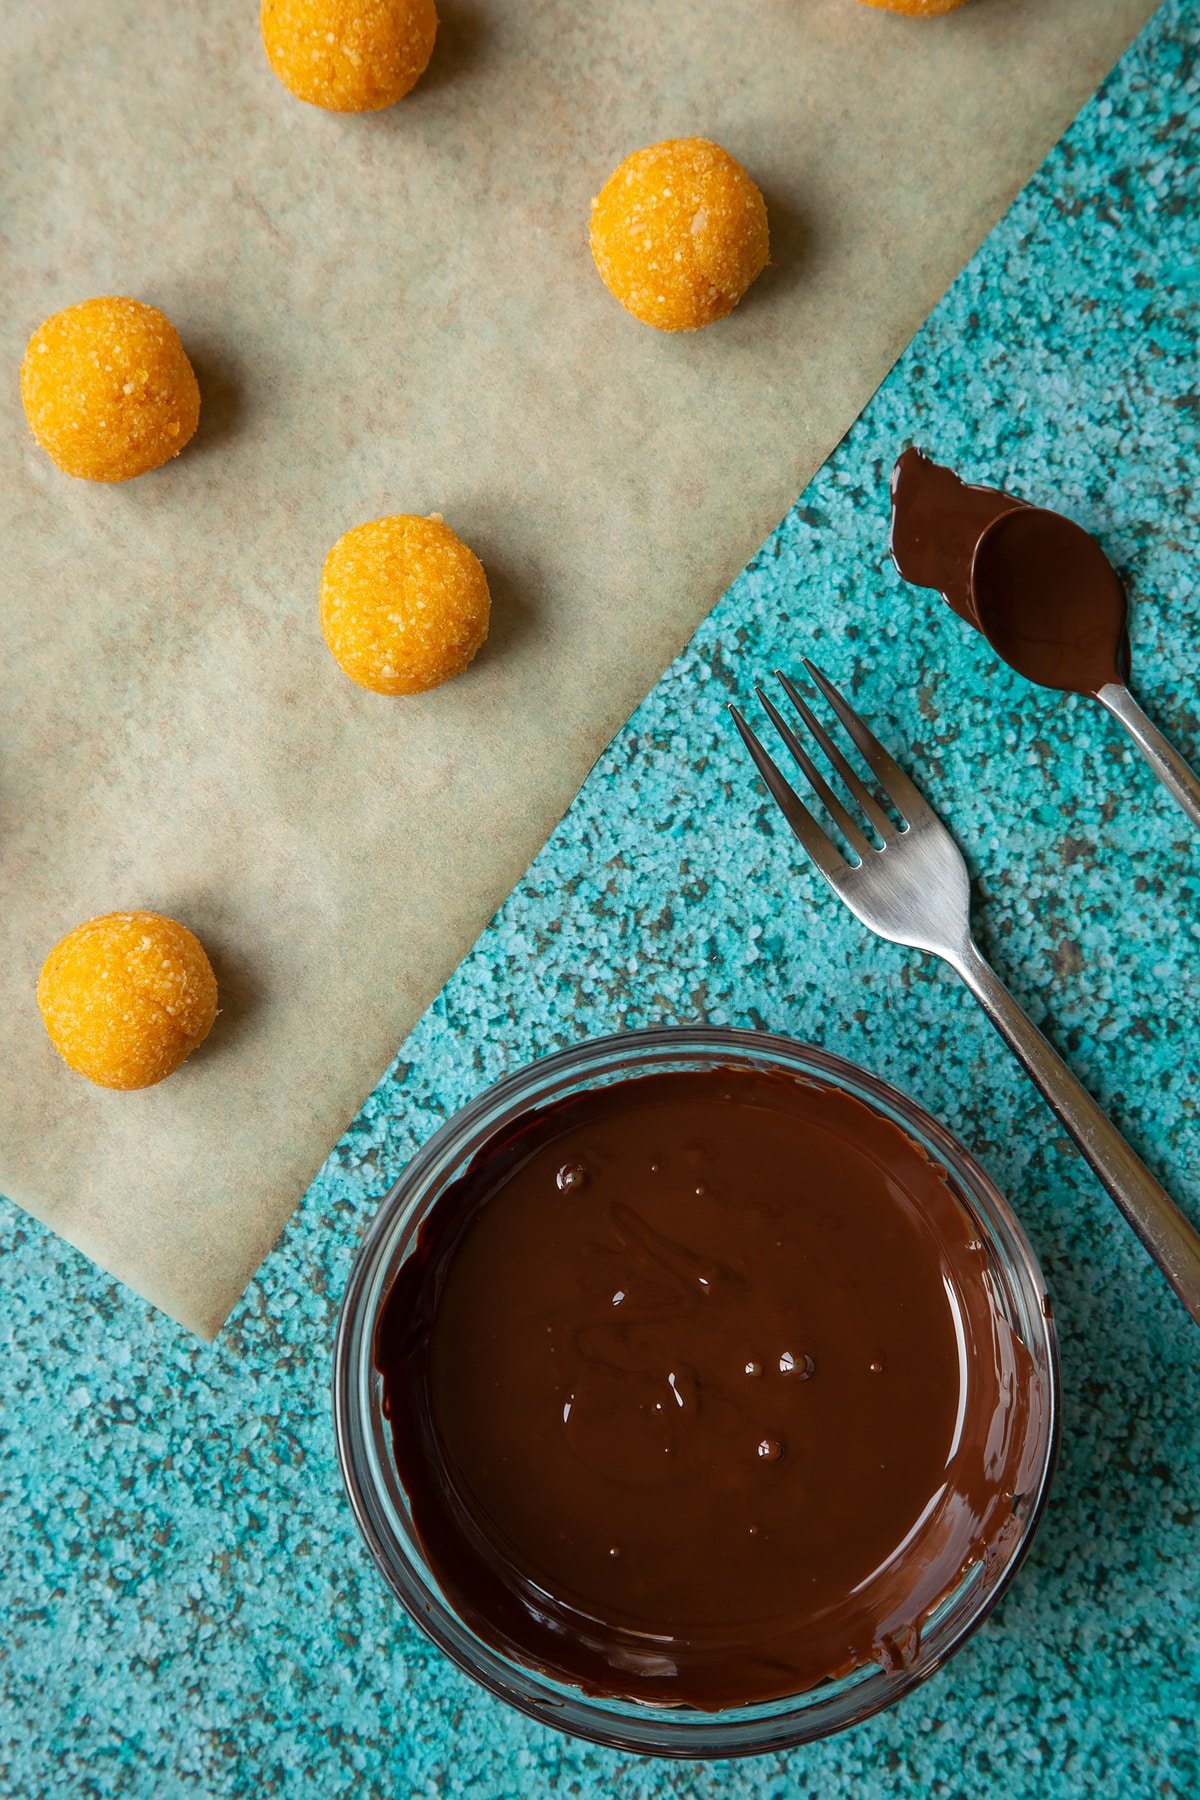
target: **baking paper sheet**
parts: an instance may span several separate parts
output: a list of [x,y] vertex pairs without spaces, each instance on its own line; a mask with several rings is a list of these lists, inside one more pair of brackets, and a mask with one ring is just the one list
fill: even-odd
[[[253,0],[19,0],[5,9],[0,212],[4,265],[0,470],[5,696],[0,718],[0,1190],[199,1334],[215,1333],[318,1166],[417,1017],[546,836],[605,743],[846,429],[914,329],[1140,25],[1152,0],[974,0],[944,20],[909,22],[846,0],[446,2],[433,65],[415,94],[385,114],[329,116],[292,100],[265,67]],[[769,200],[774,262],[732,319],[694,336],[666,339],[628,319],[598,283],[587,250],[588,201],[621,155],[662,135],[713,136],[747,164]],[[204,401],[199,437],[168,469],[116,488],[61,476],[25,434],[16,377],[26,336],[54,309],[105,292],[136,294],[166,309],[196,364]],[[141,906],[173,913],[201,935],[219,972],[224,1010],[208,1043],[176,1078],[141,1095],[96,1091],[61,1065],[44,1036],[33,996],[40,963],[59,935],[92,913]],[[327,656],[315,603],[324,553],[349,525],[392,511],[441,511],[483,558],[495,596],[492,640],[466,677],[421,699],[387,700],[353,688]]]

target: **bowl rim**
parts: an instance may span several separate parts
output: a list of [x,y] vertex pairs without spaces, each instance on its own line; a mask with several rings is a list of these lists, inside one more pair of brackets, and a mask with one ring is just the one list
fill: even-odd
[[[895,1703],[940,1668],[989,1617],[1026,1557],[1044,1516],[1056,1468],[1061,1434],[1061,1376],[1056,1325],[1041,1267],[1017,1215],[984,1169],[952,1133],[902,1090],[844,1057],[783,1034],[699,1023],[606,1033],[533,1058],[485,1087],[440,1123],[412,1156],[383,1197],[355,1255],[338,1314],[333,1359],[332,1399],[337,1454],[347,1498],[370,1555],[413,1623],[465,1674],[501,1700],[541,1723],[610,1749],[684,1759],[745,1756],[787,1749],[845,1730]],[[374,1417],[365,1390],[379,1382],[372,1358],[375,1321],[397,1268],[447,1183],[503,1122],[503,1113],[520,1101],[523,1112],[548,1103],[570,1080],[635,1078],[659,1063],[698,1057],[720,1065],[770,1067],[845,1089],[934,1150],[959,1199],[985,1234],[991,1262],[999,1255],[1010,1301],[1021,1301],[1039,1342],[1027,1344],[1043,1393],[1042,1448],[1023,1526],[998,1567],[984,1575],[976,1563],[922,1625],[921,1648],[911,1667],[887,1671],[874,1663],[789,1699],[707,1712],[590,1695],[503,1654],[471,1631],[420,1570],[420,1539],[400,1534],[382,1515],[396,1506],[382,1483],[370,1426],[384,1439],[390,1463],[390,1436]],[[966,1612],[927,1654],[927,1646],[960,1602]]]

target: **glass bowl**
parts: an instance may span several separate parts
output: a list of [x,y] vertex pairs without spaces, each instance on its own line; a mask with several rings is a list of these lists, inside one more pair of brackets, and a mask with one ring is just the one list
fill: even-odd
[[[546,1724],[611,1747],[651,1755],[714,1758],[781,1750],[839,1731],[892,1704],[940,1667],[990,1612],[1022,1561],[1044,1510],[1057,1452],[1059,1409],[1058,1347],[1045,1285],[1032,1250],[1008,1204],[979,1166],[940,1125],[897,1090],[836,1056],[774,1035],[717,1028],[685,1027],[610,1036],[545,1057],[498,1082],[445,1123],[418,1152],[382,1203],[355,1260],[342,1304],[336,1336],[333,1397],[337,1445],[348,1496],[371,1555],[413,1619],[463,1670],[502,1699]],[[790,1698],[710,1712],[587,1694],[490,1647],[458,1616],[426,1561],[394,1461],[372,1349],[377,1318],[399,1267],[414,1249],[419,1228],[442,1193],[497,1131],[520,1115],[573,1092],[656,1071],[681,1071],[716,1067],[765,1068],[843,1090],[894,1122],[946,1171],[953,1191],[970,1216],[987,1251],[997,1307],[1029,1351],[1041,1405],[1031,1410],[1033,1479],[1015,1504],[1021,1527],[995,1556],[972,1566],[922,1624],[918,1653],[908,1667],[888,1669],[873,1663]]]

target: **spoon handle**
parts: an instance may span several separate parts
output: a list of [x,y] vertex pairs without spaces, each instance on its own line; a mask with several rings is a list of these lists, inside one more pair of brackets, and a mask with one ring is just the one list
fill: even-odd
[[1095,697],[1124,727],[1157,777],[1172,795],[1193,824],[1200,828],[1200,779],[1177,750],[1147,716],[1125,685],[1113,682],[1101,688]]

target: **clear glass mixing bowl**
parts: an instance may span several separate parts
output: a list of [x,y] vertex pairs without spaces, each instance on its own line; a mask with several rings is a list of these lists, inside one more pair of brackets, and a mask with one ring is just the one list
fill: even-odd
[[[1056,1459],[1059,1422],[1059,1374],[1056,1336],[1042,1275],[1023,1231],[1002,1195],[960,1144],[911,1100],[864,1070],[812,1047],[762,1033],[687,1026],[594,1039],[544,1058],[501,1080],[443,1125],[414,1157],[383,1202],[357,1256],[342,1303],[335,1348],[334,1416],[343,1477],[359,1527],[378,1566],[412,1617],[459,1666],[502,1699],[549,1725],[608,1746],[647,1754],[711,1758],[779,1750],[834,1733],[892,1704],[939,1668],[991,1611],[1022,1561],[1042,1515]],[[395,1464],[372,1353],[376,1319],[398,1269],[413,1249],[423,1219],[491,1137],[522,1114],[576,1091],[650,1073],[732,1066],[772,1070],[842,1089],[897,1124],[943,1167],[985,1246],[998,1307],[1030,1353],[1041,1404],[1031,1409],[1033,1481],[1015,1503],[1021,1528],[989,1565],[975,1564],[925,1621],[915,1661],[897,1670],[873,1664],[789,1698],[713,1712],[593,1696],[503,1655],[477,1635],[456,1613],[426,1561]]]

